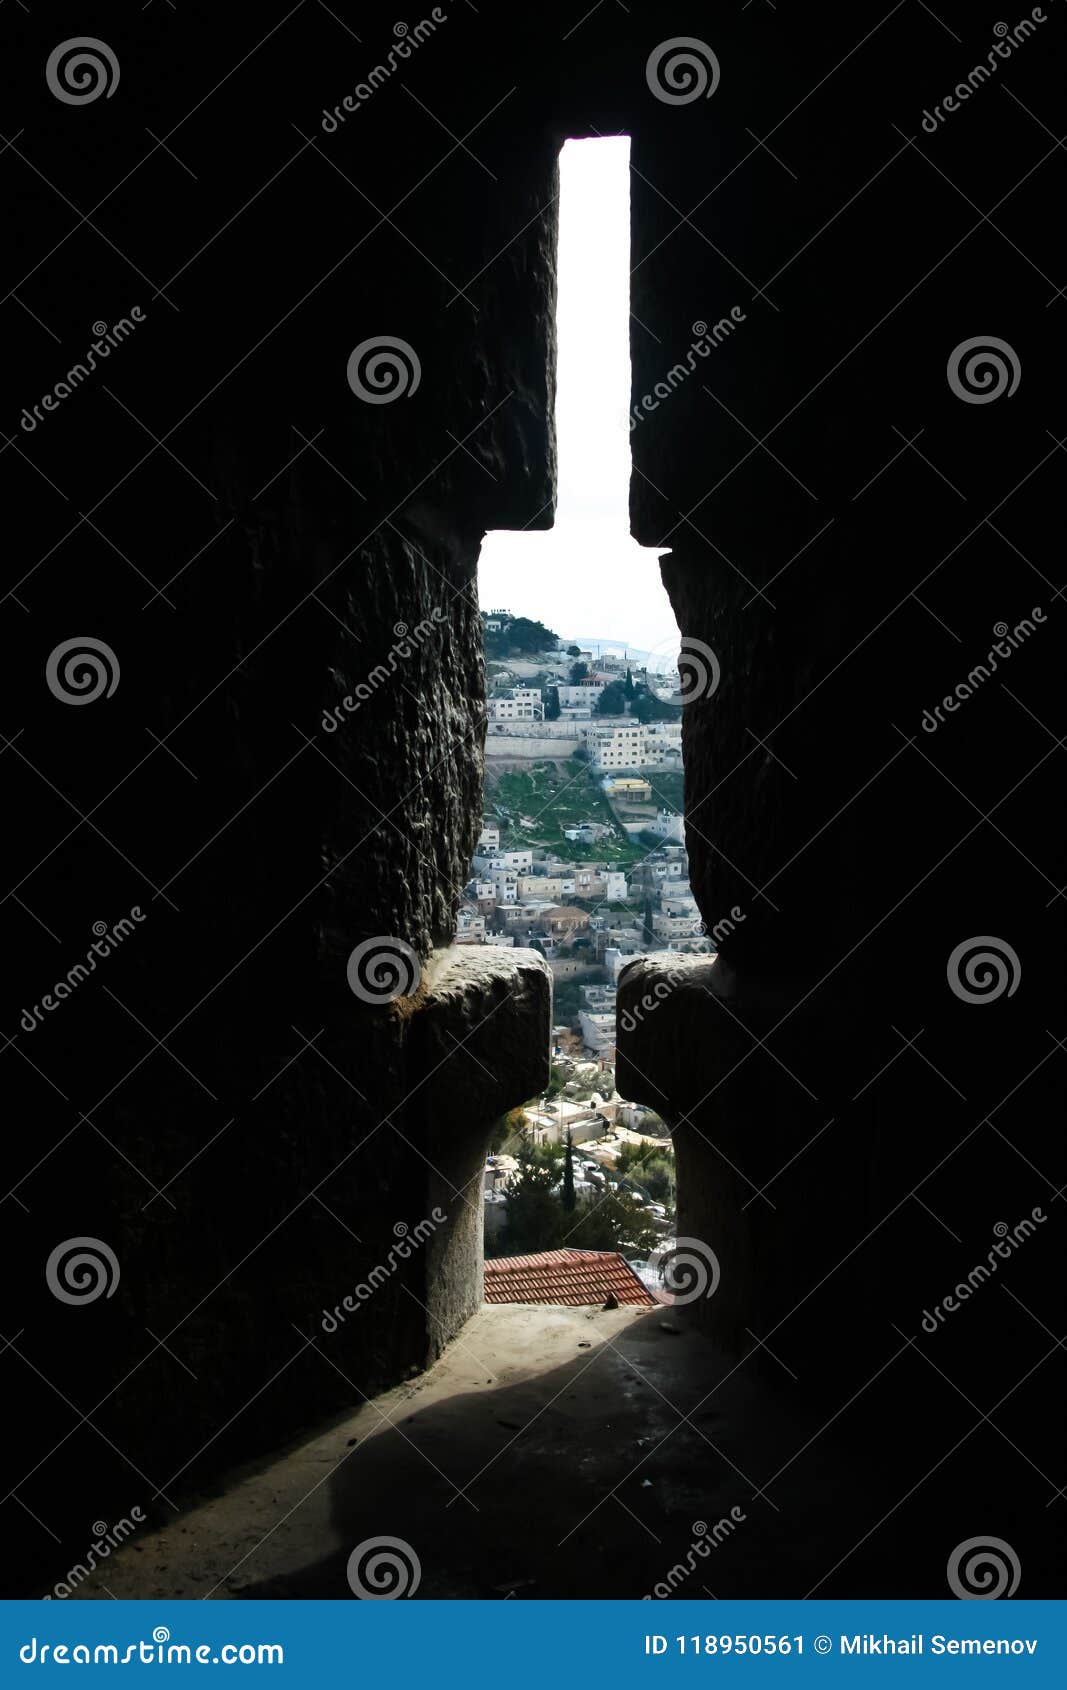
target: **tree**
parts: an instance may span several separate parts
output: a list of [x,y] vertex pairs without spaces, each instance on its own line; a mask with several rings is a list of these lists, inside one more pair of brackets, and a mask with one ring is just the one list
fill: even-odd
[[567,1137],[561,1202],[563,1210],[569,1213],[574,1211],[577,1201],[574,1181],[573,1148],[570,1130],[568,1129]]
[[507,1186],[507,1220],[503,1238],[504,1253],[518,1254],[556,1248],[564,1230],[564,1212],[554,1188],[559,1182],[561,1149],[558,1145],[540,1147],[532,1144],[526,1139],[518,1153],[519,1169]]
[[544,720],[549,721],[560,719],[561,710],[558,687],[549,685],[545,692]]
[[580,647],[573,644],[566,647],[567,655],[576,658],[580,656]]
[[573,1247],[599,1250],[648,1251],[655,1249],[659,1241],[659,1234],[641,1205],[626,1191],[613,1190],[579,1213],[573,1225],[566,1230],[566,1242]]
[[646,1191],[657,1202],[672,1203],[675,1180],[674,1159],[669,1145],[653,1147],[643,1144],[626,1143],[619,1154],[616,1163],[617,1172],[628,1177]]
[[632,713],[643,723],[655,721],[680,720],[680,709],[658,699],[646,687],[638,687],[632,705]]
[[635,688],[632,673],[628,667],[625,682],[625,691],[627,699],[632,699],[635,692]]
[[540,621],[522,617],[517,617],[511,621],[503,636],[508,648],[513,651],[526,652],[538,652],[546,650],[555,650],[558,646],[558,637]]
[[583,662],[575,662],[572,666],[570,673],[570,683],[573,685],[578,685],[588,677],[588,666]]
[[525,1117],[521,1108],[517,1106],[499,1119],[493,1128],[490,1143],[491,1153],[498,1154],[508,1142],[517,1135],[521,1136],[526,1129]]
[[626,692],[622,682],[617,681],[607,684],[600,692],[597,703],[597,707],[600,714],[620,714],[625,711],[626,701]]

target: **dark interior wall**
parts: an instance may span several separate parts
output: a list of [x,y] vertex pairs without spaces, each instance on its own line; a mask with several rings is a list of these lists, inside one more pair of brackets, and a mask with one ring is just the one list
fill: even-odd
[[[9,336],[7,495],[23,522],[8,556],[7,644],[8,808],[5,934],[9,1109],[8,1286],[6,1396],[25,1416],[3,1474],[45,1526],[18,1540],[19,1578],[80,1553],[89,1521],[164,1509],[155,1488],[179,1492],[425,1362],[481,1288],[468,1221],[470,1165],[494,1116],[538,1088],[547,1048],[547,996],[539,976],[526,993],[536,1039],[499,1012],[512,1052],[493,1097],[461,1037],[500,1004],[470,991],[437,1033],[422,1030],[434,949],[448,944],[479,821],[484,685],[474,572],[483,529],[551,522],[556,143],[521,112],[510,80],[486,95],[463,19],[412,49],[401,76],[331,134],[321,121],[397,38],[361,9],[365,48],[323,8],[273,8],[251,19],[207,12],[99,21],[122,67],[116,94],[79,108],[54,99],[43,72],[52,45],[91,27],[75,13],[3,21],[12,36],[5,186],[14,210]],[[79,1309],[59,1303],[46,1288],[45,1262],[57,1242],[85,1236],[105,1241],[121,1264],[115,1295]],[[59,641],[84,634],[107,643],[121,671],[113,696],[71,707],[47,690],[45,663]],[[354,347],[387,335],[407,341],[422,373],[409,399],[363,403],[345,376]],[[406,997],[379,1010],[350,991],[345,966],[354,946],[386,936],[411,947]],[[94,321],[113,323],[137,304],[144,320],[93,376],[28,432],[18,418],[89,347]],[[331,1335],[319,1321],[442,1202],[449,1221]],[[19,1017],[88,953],[96,921],[133,930],[70,997],[25,1031]]]
[[[643,113],[634,126],[633,399],[653,394],[692,344],[694,320],[715,323],[739,305],[745,320],[633,430],[632,525],[641,542],[670,546],[663,574],[684,636],[715,654],[720,681],[684,711],[688,844],[693,883],[708,926],[728,919],[717,962],[672,976],[670,958],[632,967],[619,1003],[637,1020],[620,1038],[619,1088],[660,1108],[676,1126],[680,1233],[715,1247],[720,1289],[688,1310],[772,1382],[820,1400],[853,1442],[860,1476],[879,1465],[899,1476],[897,1530],[921,1532],[930,1516],[995,1519],[1054,1590],[1063,1380],[1062,1010],[1063,966],[1061,415],[1064,277],[1048,208],[1065,181],[1054,113],[1064,62],[1063,14],[1055,7],[941,123],[922,119],[1008,32],[990,7],[905,7],[840,28],[835,17],[776,18],[750,7],[737,26],[672,16],[661,32],[702,36],[719,50],[722,80],[712,100]],[[956,348],[998,340],[1011,394],[972,404],[948,377]],[[993,1260],[1003,1280],[973,1302],[967,1275]],[[1032,1229],[1023,1251],[989,1254],[1023,1220]],[[989,953],[975,980],[957,954]]]
[[[969,1239],[1051,1197],[1056,1066],[1042,1016],[1059,967],[1053,813],[1059,802],[1057,377],[1063,321],[1051,215],[1064,165],[1048,134],[1063,43],[1059,11],[1010,66],[1022,110],[997,86],[979,93],[999,114],[979,128],[964,111],[926,138],[920,116],[989,45],[992,9],[939,6],[957,36],[911,5],[870,23],[788,18],[757,4],[721,20],[700,8],[551,7],[501,20],[460,6],[332,132],[321,120],[390,50],[396,15],[365,6],[351,20],[310,4],[241,15],[158,7],[123,21],[8,9],[5,182],[15,240],[4,479],[12,523],[6,653],[9,897],[3,906],[12,1197],[6,1203],[6,1397],[25,1415],[8,1482],[55,1534],[19,1542],[20,1561],[47,1563],[81,1549],[87,1522],[194,1484],[426,1360],[427,1255],[416,1253],[322,1354],[302,1347],[318,1321],[433,1205],[452,1097],[471,1071],[418,1032],[418,1013],[372,1012],[346,986],[346,956],[364,938],[402,938],[424,962],[446,941],[478,820],[483,683],[472,578],[482,531],[551,522],[555,154],[565,134],[633,134],[635,401],[688,351],[695,323],[743,310],[738,329],[634,431],[633,531],[671,549],[663,572],[682,630],[716,652],[722,681],[685,719],[692,880],[709,924],[737,905],[746,917],[722,948],[737,994],[725,1012],[703,995],[696,1024],[661,1011],[638,1058],[681,1122],[691,1230],[700,1233],[717,1201],[738,1266],[737,1326],[779,1317],[901,1199],[878,1264],[830,1279],[916,1296],[954,1266],[907,1191],[990,1110],[1016,1150],[984,1128],[928,1198]],[[945,958],[961,939],[983,932],[1007,939],[1024,964],[1016,996],[980,1009],[945,994]],[[1049,620],[1011,661],[1013,698],[988,686],[932,737],[920,719],[988,651],[994,623],[1014,625],[1038,604]],[[114,1297],[72,1310],[48,1295],[43,1266],[56,1242],[85,1234],[109,1242],[123,1268]],[[87,31],[107,37],[122,66],[115,95],[78,108],[53,98],[42,70],[55,43]],[[944,372],[957,343],[987,330],[1011,342],[1023,365],[1019,393],[986,407],[959,401]],[[671,107],[649,92],[647,56],[674,34],[710,40],[723,72],[713,99]],[[49,693],[44,666],[58,642],[82,634],[107,642],[122,668],[114,696],[77,709]],[[419,359],[418,390],[385,406],[361,403],[345,380],[352,349],[382,334],[404,338]],[[30,433],[18,418],[133,304],[146,319],[99,371]],[[146,918],[75,995],[26,1033],[19,1017],[135,904]],[[899,1049],[893,1026],[915,1033],[952,1088],[908,1055],[875,1090],[854,1096]],[[784,1178],[777,1210],[741,1205],[830,1119],[838,1121]],[[1017,1346],[1028,1317],[1009,1310],[994,1342]],[[1046,1228],[1028,1289],[1051,1282]],[[322,714],[367,688],[333,733]],[[473,1151],[464,1140],[452,1178],[462,1188]]]
[[[1052,10],[942,126],[921,120],[1002,35],[993,11],[951,8],[937,19],[900,8],[845,38],[835,20],[748,20],[719,42],[723,78],[712,100],[643,115],[634,135],[634,396],[646,394],[690,348],[693,320],[716,323],[739,304],[745,319],[634,431],[633,520],[640,540],[671,547],[663,572],[683,633],[715,651],[721,680],[686,708],[687,833],[694,886],[709,925],[741,911],[720,945],[726,1004],[704,998],[671,1029],[654,1017],[633,1044],[623,1085],[666,1088],[691,1140],[690,1230],[706,1235],[706,1188],[737,1217],[750,1324],[773,1324],[938,1163],[983,1239],[1009,1195],[1021,1214],[1056,1191],[1059,1064],[1042,1015],[1062,998],[1062,862],[1060,728],[1059,394],[1064,332],[1052,230],[1041,197],[1062,185],[1062,154],[1046,127],[1064,62],[1063,18]],[[862,1299],[918,1295],[930,1276],[898,1266],[918,1210],[905,1201],[902,1215],[841,1275]],[[1017,954],[1022,985],[1003,1001],[975,1006],[950,990],[946,965],[956,946],[977,935]],[[946,370],[955,347],[974,337],[1000,337],[1022,372],[1017,391],[986,404],[960,399]],[[984,1111],[1004,1107],[1012,1146],[985,1128],[951,1159]],[[789,1165],[780,1214],[751,1194]],[[987,680],[966,681],[1006,630],[1016,630]],[[717,1025],[713,1039],[694,1039],[694,1016]],[[897,1055],[922,1028],[924,1057]],[[930,715],[947,693],[958,712]]]

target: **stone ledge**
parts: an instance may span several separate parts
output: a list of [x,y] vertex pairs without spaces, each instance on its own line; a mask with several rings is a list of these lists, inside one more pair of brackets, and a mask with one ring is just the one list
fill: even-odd
[[541,953],[500,947],[451,947],[433,954],[422,973],[425,991],[410,1022],[407,1052],[409,1095],[421,1120],[421,1146],[427,1178],[426,1214],[439,1206],[449,1217],[434,1235],[428,1253],[425,1297],[427,1361],[433,1360],[483,1301],[483,1170],[492,1127],[503,1113],[543,1091],[548,1082],[551,1021],[551,974]]
[[[619,976],[617,1004],[617,1087],[621,1095],[644,1102],[670,1120],[696,1104],[752,1043],[737,1023],[739,991],[737,977],[719,957],[662,952],[637,958],[626,965]],[[723,1006],[714,1018],[709,1014],[715,1001]]]
[[548,1082],[551,1023],[551,975],[546,960],[536,951],[491,946],[453,947],[434,953],[424,969],[425,993],[411,1028],[418,1060],[427,1074],[462,1075],[462,1085],[449,1096],[435,1097],[435,1113],[440,1124],[448,1120],[457,1125],[474,1117],[495,1120],[500,1114],[544,1090]]

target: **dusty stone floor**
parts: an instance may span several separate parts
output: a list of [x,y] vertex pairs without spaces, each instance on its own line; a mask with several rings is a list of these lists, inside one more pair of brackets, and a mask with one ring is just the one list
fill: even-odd
[[[269,1461],[230,1476],[214,1498],[192,1505],[163,1528],[130,1541],[76,1592],[82,1598],[352,1598],[345,1570],[353,1548],[370,1538],[397,1538],[409,1545],[422,1569],[417,1598],[642,1597],[681,1564],[678,1598],[803,1596],[828,1573],[819,1595],[940,1595],[945,1563],[935,1522],[949,1508],[945,1531],[956,1542],[955,1503],[928,1488],[919,1505],[904,1494],[925,1468],[908,1462],[898,1475],[883,1449],[869,1462],[842,1440],[851,1414],[802,1422],[790,1375],[773,1384],[750,1365],[728,1363],[672,1310],[484,1306],[434,1367]],[[733,1508],[733,1525],[706,1557],[688,1553]]]

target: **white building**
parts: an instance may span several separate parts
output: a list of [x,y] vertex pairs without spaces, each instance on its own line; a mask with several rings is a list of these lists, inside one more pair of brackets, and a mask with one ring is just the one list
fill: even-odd
[[485,944],[486,924],[484,916],[480,915],[476,908],[462,905],[458,912],[455,940],[456,945]]
[[592,984],[582,986],[579,1019],[584,1042],[589,1049],[599,1053],[614,1045],[616,1038],[616,991],[614,985]]
[[682,757],[681,724],[680,720],[676,722],[652,722],[645,724],[643,746],[643,766],[680,766]]
[[643,762],[644,730],[641,724],[627,719],[595,724],[583,730],[591,766],[602,771],[640,768]]
[[678,814],[661,808],[658,813],[656,819],[644,825],[643,830],[672,843],[683,844],[685,835],[684,818]]
[[561,708],[575,708],[585,706],[591,707],[595,704],[597,695],[605,683],[603,681],[590,679],[586,684],[560,684],[557,689]]
[[530,874],[519,876],[517,887],[519,897],[523,899],[546,899],[551,902],[558,902],[575,895],[576,887],[574,876]]
[[532,867],[533,853],[531,849],[513,849],[485,854],[479,853],[474,857],[474,866],[481,876],[491,880],[497,874],[505,870],[517,873],[529,871]]
[[495,722],[528,721],[540,721],[543,715],[540,689],[514,688],[505,693],[489,700],[487,707],[489,719]]

